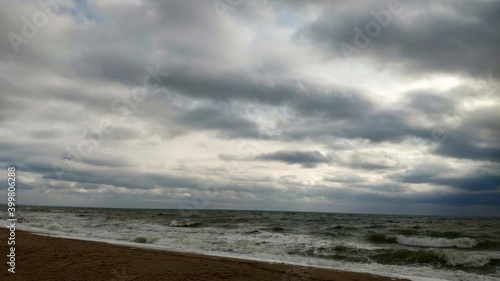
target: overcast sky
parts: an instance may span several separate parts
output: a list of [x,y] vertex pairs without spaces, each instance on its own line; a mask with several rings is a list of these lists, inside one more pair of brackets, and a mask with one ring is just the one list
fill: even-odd
[[64,0],[30,1],[2,0],[0,17],[0,162],[2,167],[0,199],[6,203],[7,166],[17,167],[17,201],[22,204],[107,207],[253,209],[376,213],[500,215],[500,55],[500,1],[260,1],[238,0],[144,1],[140,0],[106,1]]

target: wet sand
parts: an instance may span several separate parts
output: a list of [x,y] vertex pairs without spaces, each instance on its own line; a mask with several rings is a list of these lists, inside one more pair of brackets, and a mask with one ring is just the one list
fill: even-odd
[[8,272],[7,257],[9,248],[7,244],[8,230],[0,227],[0,246],[3,268],[0,274],[0,280],[91,280],[108,281],[153,280],[192,281],[242,280],[261,281],[265,280],[274,281],[323,280],[348,281],[393,281],[398,279],[363,273],[357,273],[297,266],[278,263],[269,263],[194,254],[136,248],[96,242],[42,236],[16,230],[16,261],[15,274]]

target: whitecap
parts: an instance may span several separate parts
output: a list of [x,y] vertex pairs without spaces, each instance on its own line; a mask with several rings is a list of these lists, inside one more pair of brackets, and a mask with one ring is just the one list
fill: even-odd
[[171,227],[188,227],[197,225],[200,223],[189,221],[186,222],[173,220],[169,225]]
[[426,247],[445,248],[449,247],[466,248],[472,248],[478,244],[476,240],[467,237],[463,238],[448,239],[444,238],[422,237],[406,237],[402,235],[396,236],[396,241],[400,244],[411,246],[422,247]]
[[439,256],[446,261],[448,265],[455,266],[476,267],[480,267],[484,266],[489,263],[491,258],[489,255],[474,253],[466,252],[462,252],[451,250],[442,250],[438,252]]
[[60,225],[56,223],[52,223],[52,224],[47,225],[43,228],[45,229],[53,231],[65,232],[69,232],[71,231],[67,229]]

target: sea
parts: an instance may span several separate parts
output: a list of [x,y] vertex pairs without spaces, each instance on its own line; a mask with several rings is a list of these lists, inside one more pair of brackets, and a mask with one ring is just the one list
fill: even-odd
[[[59,207],[17,207],[18,229],[29,231],[45,235],[97,241],[139,247],[275,262],[369,273],[417,280],[500,280],[500,217],[457,217],[331,213],[261,211],[217,210],[120,209]],[[0,225],[8,225],[4,214]]]

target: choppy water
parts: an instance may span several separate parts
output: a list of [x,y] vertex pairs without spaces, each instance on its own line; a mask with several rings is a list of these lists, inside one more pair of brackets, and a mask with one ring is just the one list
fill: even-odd
[[136,244],[140,246],[161,248],[180,251],[294,263],[376,273],[410,278],[414,280],[500,280],[500,218],[375,215],[253,211],[179,210],[100,209],[84,208],[25,207],[18,210],[18,218],[23,219],[18,228],[49,234]]

